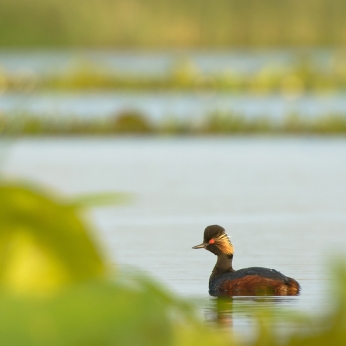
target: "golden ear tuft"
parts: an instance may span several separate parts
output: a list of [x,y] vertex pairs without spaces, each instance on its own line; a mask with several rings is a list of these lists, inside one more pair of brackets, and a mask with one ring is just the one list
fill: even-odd
[[233,245],[230,240],[227,234],[225,233],[221,234],[216,240],[217,245],[223,253],[229,255],[234,253],[234,249]]

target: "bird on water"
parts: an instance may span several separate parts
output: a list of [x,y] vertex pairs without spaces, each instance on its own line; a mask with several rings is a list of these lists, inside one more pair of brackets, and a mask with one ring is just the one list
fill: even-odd
[[233,269],[232,264],[234,249],[232,244],[224,228],[218,225],[212,225],[205,228],[203,243],[192,248],[195,249],[205,249],[213,253],[217,256],[217,261],[209,280],[209,293],[216,296],[225,295],[233,296],[266,295],[281,296],[298,295],[300,291],[300,284],[295,280],[286,276],[275,270],[261,267],[253,267],[236,270]]

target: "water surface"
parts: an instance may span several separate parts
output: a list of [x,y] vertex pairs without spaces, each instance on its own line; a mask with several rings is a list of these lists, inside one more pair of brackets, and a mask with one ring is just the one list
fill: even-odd
[[31,71],[37,74],[53,74],[63,72],[79,63],[88,62],[96,66],[101,66],[110,71],[140,75],[161,75],[169,73],[175,65],[183,60],[187,60],[199,71],[205,73],[216,73],[232,71],[243,74],[249,74],[254,73],[270,65],[276,68],[289,68],[301,60],[308,59],[317,68],[324,70],[328,69],[338,51],[331,49],[293,49],[233,49],[227,50],[223,49],[217,50],[181,50],[177,49],[165,50],[105,50],[89,49],[16,50],[0,50],[0,66],[10,72]]
[[[346,139],[298,138],[239,138],[211,138],[175,139],[163,138],[23,139],[12,143],[3,166],[4,173],[12,177],[23,177],[40,183],[68,195],[105,191],[122,191],[132,193],[135,198],[133,204],[96,209],[92,213],[92,219],[96,226],[98,237],[109,255],[112,264],[136,266],[159,280],[172,291],[181,296],[194,299],[205,319],[241,331],[246,331],[251,325],[251,314],[273,303],[278,312],[283,308],[315,313],[327,312],[332,306],[333,298],[329,292],[331,273],[328,260],[339,252],[345,254],[346,236]],[[300,296],[262,300],[237,298],[219,312],[215,308],[219,302],[208,295],[208,279],[215,262],[215,256],[204,250],[192,250],[191,246],[201,243],[204,229],[209,224],[219,224],[225,227],[235,247],[234,269],[252,266],[262,266],[276,269],[298,280],[303,288]]]

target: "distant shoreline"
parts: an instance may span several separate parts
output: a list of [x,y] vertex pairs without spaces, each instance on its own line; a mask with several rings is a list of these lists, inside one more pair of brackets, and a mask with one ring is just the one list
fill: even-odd
[[265,116],[253,118],[249,118],[238,114],[230,113],[215,112],[198,120],[182,120],[175,118],[166,119],[160,122],[153,122],[145,116],[139,113],[131,111],[124,111],[111,117],[103,118],[94,118],[66,117],[60,118],[36,116],[29,114],[0,115],[0,135],[12,137],[21,136],[86,136],[90,135],[103,136],[136,135],[158,136],[163,135],[179,136],[240,135],[254,135],[258,134],[271,135],[318,135],[329,136],[346,135],[346,114],[328,114],[311,118],[302,116],[298,114],[289,114],[281,120],[274,120]]

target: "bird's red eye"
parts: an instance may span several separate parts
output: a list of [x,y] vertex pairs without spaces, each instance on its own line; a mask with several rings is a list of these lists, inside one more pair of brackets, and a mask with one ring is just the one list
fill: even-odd
[[214,244],[215,242],[214,238],[213,240],[212,238],[209,242],[209,244]]

